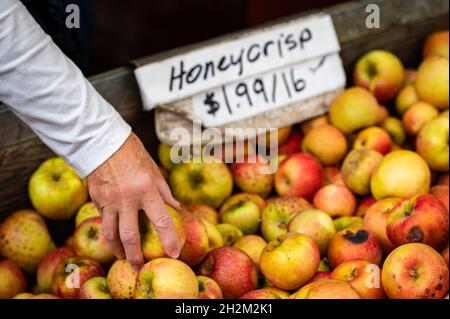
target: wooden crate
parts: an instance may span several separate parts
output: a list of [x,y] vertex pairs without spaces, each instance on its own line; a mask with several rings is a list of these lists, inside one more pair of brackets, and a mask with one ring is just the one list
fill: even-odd
[[[374,0],[350,2],[323,10],[332,16],[342,48],[341,55],[349,77],[356,59],[369,50],[380,48],[390,50],[400,57],[407,67],[415,67],[420,62],[422,45],[427,35],[436,30],[448,29],[449,5],[447,0]],[[27,191],[28,179],[41,162],[54,155],[36,136],[33,132],[22,123],[4,106],[0,104],[0,220],[15,210],[30,207]],[[158,141],[155,136],[153,112],[143,112],[138,89],[133,73],[133,65],[126,66],[89,78],[95,87],[122,115],[133,127],[136,133],[141,137],[150,153],[155,156]],[[381,10],[381,29],[368,29],[365,25],[366,14],[365,9],[368,3],[378,4]],[[236,33],[202,43],[145,58],[139,61],[156,61],[172,55],[235,37]],[[281,19],[285,21],[299,16],[298,15]],[[314,12],[305,12],[303,16]],[[281,21],[272,21],[272,25]]]

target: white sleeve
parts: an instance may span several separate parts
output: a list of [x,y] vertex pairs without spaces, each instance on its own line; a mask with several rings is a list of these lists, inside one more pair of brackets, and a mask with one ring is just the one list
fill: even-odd
[[56,153],[63,158],[83,177],[88,175],[105,161],[119,149],[131,133],[131,129],[114,108],[100,96],[72,61],[68,59],[43,31],[26,9],[18,0],[0,0],[0,100],[4,103],[22,120]]

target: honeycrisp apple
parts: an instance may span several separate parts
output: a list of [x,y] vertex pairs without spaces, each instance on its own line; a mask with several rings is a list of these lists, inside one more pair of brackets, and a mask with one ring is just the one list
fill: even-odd
[[199,287],[199,292],[198,299],[222,299],[223,295],[220,286],[212,279],[208,277],[204,276],[197,276],[198,283]]
[[75,218],[75,227],[77,227],[85,220],[90,218],[95,217],[101,216],[100,213],[92,202],[88,202],[81,206],[81,207],[78,211]]
[[281,163],[275,175],[275,189],[280,196],[296,196],[303,197],[307,199],[311,199],[321,186],[323,182],[323,178],[322,167],[319,161],[314,157],[308,154],[302,153],[295,153]]
[[234,247],[222,247],[210,251],[204,259],[199,268],[198,274],[212,278],[221,288],[224,298],[238,298],[255,289],[257,284],[257,273],[256,266],[247,254]]
[[99,277],[93,277],[87,280],[83,285],[80,290],[80,299],[112,299],[112,296],[109,291],[106,278],[98,276]]
[[208,234],[205,226],[203,222],[200,218],[189,213],[185,212],[183,215],[183,222],[185,237],[185,243],[182,249],[180,254],[179,259],[187,264],[188,266],[193,267],[200,263],[208,251],[209,247],[209,243]]
[[379,152],[367,149],[358,149],[350,152],[345,159],[342,167],[341,174],[346,186],[356,194],[361,195],[366,195],[370,193],[370,185],[371,177],[382,161],[383,157]]
[[264,210],[262,215],[261,232],[266,241],[270,241],[287,232],[288,224],[296,215],[305,210],[314,208],[309,202],[300,197],[282,197],[272,200]]
[[139,272],[136,286],[135,297],[137,299],[197,299],[199,292],[199,287],[197,278],[194,272],[184,263],[178,260],[166,258],[157,258],[150,261],[143,266]]
[[73,240],[73,247],[76,255],[89,257],[97,261],[102,264],[109,264],[115,259],[114,254],[103,234],[102,227],[102,217],[92,217],[82,222],[75,230]]
[[381,262],[382,256],[382,248],[374,235],[362,227],[351,227],[338,232],[332,239],[328,248],[328,260],[330,265],[333,269],[343,262],[353,260],[366,260],[377,265]]
[[231,168],[235,183],[239,189],[245,192],[251,193],[266,197],[271,193],[273,186],[273,174],[270,173],[269,163],[263,161],[262,157],[258,156],[250,156],[245,159],[244,163],[234,163]]
[[449,272],[448,267],[441,255],[432,248],[427,245],[418,243],[409,243],[401,246],[395,249],[385,260],[382,270],[382,283],[387,296],[392,299],[422,299],[427,298],[440,299],[447,295],[449,287]]
[[320,162],[324,165],[334,165],[340,162],[346,154],[347,148],[347,142],[345,137],[342,132],[333,126],[329,125],[323,125],[312,130],[304,137],[302,144],[302,151],[312,155],[319,159]]
[[38,288],[41,293],[52,293],[52,277],[56,267],[62,261],[67,258],[75,256],[74,252],[71,248],[65,247],[57,248],[51,251],[41,260],[37,269],[37,282]]
[[406,199],[397,204],[389,215],[387,222],[387,233],[389,238],[394,245],[399,246],[404,244],[413,242],[426,244],[438,250],[443,249],[448,242],[449,226],[449,215],[448,210],[441,201],[432,195],[426,194],[422,194],[410,199]]
[[279,288],[286,290],[298,289],[312,278],[318,269],[320,261],[320,252],[318,247],[314,241],[306,235],[295,233],[286,233],[269,242],[261,254],[260,263],[261,270],[265,277],[274,285]]
[[227,166],[223,163],[216,159],[208,159],[208,161],[199,162],[193,161],[186,163],[182,163],[175,166],[170,173],[169,182],[174,197],[183,204],[203,203],[217,209],[223,202],[227,198],[231,195],[233,186],[232,176]]
[[135,293],[135,289],[138,273],[134,268],[128,261],[124,260],[117,260],[111,267],[107,275],[107,285],[111,294],[114,299],[132,299]]
[[16,295],[25,291],[27,287],[27,283],[25,277],[20,269],[12,262],[8,260],[0,260],[0,299],[8,299],[12,298]]
[[37,268],[40,261],[48,252],[55,248],[55,246],[51,238],[44,220],[38,213],[32,210],[21,210],[9,215],[6,219],[0,226],[0,255],[13,262],[28,274],[33,274]]
[[354,215],[356,208],[356,199],[352,192],[348,188],[344,186],[334,185],[331,184],[324,187],[319,190],[314,197],[313,202],[314,207],[327,213],[332,217],[349,216]]
[[30,199],[35,209],[44,216],[50,219],[59,220],[71,218],[88,199],[88,191],[86,181],[80,178],[74,170],[61,158],[51,158],[40,165],[38,169],[33,174],[30,179],[28,189]]
[[392,140],[389,134],[383,129],[379,127],[369,127],[359,132],[353,144],[353,149],[368,149],[372,150],[377,151],[383,155],[391,151]]
[[353,87],[348,89],[336,97],[331,104],[329,117],[332,124],[346,134],[349,134],[357,130],[378,124],[379,104],[373,95],[368,91],[359,87]]
[[437,56],[432,56],[423,61],[418,70],[415,86],[420,100],[431,104],[441,110],[449,109],[449,62],[448,58]]
[[378,200],[389,197],[398,197],[405,198],[414,196],[423,193],[428,193],[431,181],[431,173],[429,167],[422,157],[412,151],[404,150],[400,150],[389,153],[385,156],[373,174],[371,180],[371,190],[374,197]]
[[[140,228],[141,238],[141,244],[143,252],[144,257],[147,261],[155,258],[167,256],[155,228],[145,214],[141,213],[139,217]],[[186,237],[186,236],[183,224],[183,218],[170,206],[166,205],[166,208],[173,222],[179,239],[183,247]]]
[[404,68],[400,60],[395,55],[390,52],[381,50],[375,50],[364,55],[357,61],[354,72],[353,78],[356,85],[363,87],[371,91],[379,101],[384,102],[391,100],[403,86],[404,80]]
[[70,299],[79,298],[80,289],[87,280],[93,277],[104,275],[103,269],[99,263],[93,259],[86,257],[69,257],[60,262],[55,269],[52,278],[52,289],[55,294],[61,298]]
[[426,124],[420,132],[417,138],[416,145],[417,151],[426,161],[433,170],[441,172],[448,172],[449,168],[449,116],[445,117],[439,117]]

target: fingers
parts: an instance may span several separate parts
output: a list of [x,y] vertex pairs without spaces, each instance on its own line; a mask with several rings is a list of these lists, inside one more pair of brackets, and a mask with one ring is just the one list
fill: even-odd
[[168,213],[164,203],[162,199],[159,195],[154,195],[143,200],[143,208],[146,214],[155,228],[158,234],[160,240],[167,255],[173,258],[178,258],[181,250],[181,246],[180,241],[176,232],[174,223],[170,217]]
[[103,235],[108,242],[115,256],[120,259],[124,259],[125,255],[123,247],[119,237],[118,218],[118,213],[111,211],[104,211],[102,215],[102,223]]
[[122,242],[125,252],[126,258],[130,263],[139,268],[143,265],[144,261],[143,254],[141,248],[139,227],[138,214],[138,210],[124,210],[119,213],[119,230],[120,238]]
[[163,178],[162,177],[157,179],[157,185],[160,194],[165,203],[166,203],[176,209],[181,209],[181,207],[180,203],[176,200],[173,197],[169,187]]

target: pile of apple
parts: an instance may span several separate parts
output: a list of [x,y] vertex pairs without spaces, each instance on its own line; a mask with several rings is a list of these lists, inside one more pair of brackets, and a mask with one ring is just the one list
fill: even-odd
[[[371,51],[359,59],[354,70],[354,86],[341,93],[332,103],[328,114],[279,131],[279,166],[275,174],[262,173],[268,165],[247,145],[245,162],[226,165],[221,160],[173,164],[170,160],[170,148],[164,144],[159,147],[160,168],[166,177],[174,196],[186,207],[182,212],[166,206],[184,246],[178,259],[168,258],[154,228],[145,215],[140,215],[141,243],[146,264],[139,270],[123,259],[117,261],[102,234],[102,217],[88,198],[87,186],[63,160],[56,158],[44,162],[30,179],[29,192],[34,209],[14,212],[0,226],[0,298],[249,298],[269,299],[274,298],[448,298],[449,282],[448,256],[449,212],[449,32],[444,31],[431,34],[424,45],[424,58],[417,70],[405,70],[400,60],[389,51]],[[46,226],[45,219],[67,219],[74,223],[74,232],[64,247],[56,248]]]

